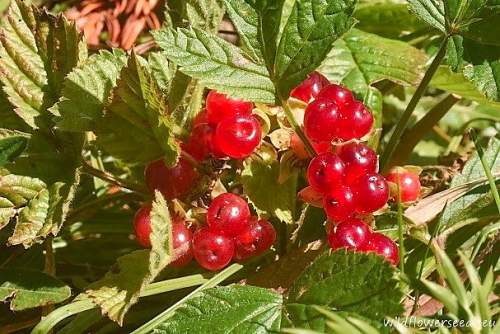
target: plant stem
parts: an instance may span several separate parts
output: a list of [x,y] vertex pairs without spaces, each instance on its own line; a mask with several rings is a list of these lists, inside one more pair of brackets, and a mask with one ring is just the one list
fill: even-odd
[[297,122],[286,100],[282,99],[281,98],[282,107],[283,105],[284,112],[288,121],[293,128],[296,133],[300,138],[304,144],[306,149],[309,154],[309,155],[313,157],[317,155],[316,151],[315,150],[307,137]]
[[433,127],[460,99],[460,98],[452,94],[449,94],[437,104],[419,121],[410,129],[405,130],[394,150],[394,154],[391,160],[391,165],[401,165],[405,163],[415,147],[420,141]]
[[233,264],[209,280],[189,294],[183,298],[163,312],[131,333],[132,334],[150,333],[153,329],[170,317],[175,311],[179,307],[185,302],[189,299],[193,297],[203,290],[214,287],[237,272],[244,267],[239,264]]
[[138,193],[142,195],[147,195],[147,189],[141,185],[137,184],[124,180],[120,179],[109,173],[105,171],[97,169],[93,167],[86,162],[83,162],[83,172],[92,176],[96,177],[109,183]]
[[397,188],[398,194],[397,205],[398,213],[397,211],[398,222],[399,254],[400,262],[399,264],[401,273],[404,274],[405,272],[405,254],[406,252],[404,242],[404,231],[403,206],[401,202],[401,192],[400,185],[399,174],[397,174]]
[[484,151],[478,140],[475,130],[471,129],[469,132],[479,156],[483,169],[488,179],[491,191],[497,207],[498,212],[500,213],[500,198],[498,190],[496,185],[495,180],[491,172],[491,168],[489,164],[484,155]]
[[449,36],[446,36],[443,40],[436,55],[415,92],[397,124],[395,129],[390,138],[389,142],[386,147],[381,158],[382,171],[386,172],[392,167],[391,162],[392,157],[404,131],[407,127],[413,113],[420,100],[424,94],[431,80],[445,56],[446,54],[447,44]]
[[[44,272],[51,276],[55,277],[56,273],[56,269],[55,258],[53,247],[53,238],[54,237],[50,236],[44,241],[45,251],[44,255],[45,259],[44,268]],[[48,314],[54,310],[54,305],[48,305],[43,307],[42,308],[41,312],[43,316]]]
[[[71,316],[92,309],[99,307],[90,300],[83,300],[81,301],[76,301],[59,308],[52,312],[46,317],[32,330],[31,334],[43,334],[47,333],[61,321]],[[154,283],[147,286],[141,295],[143,297],[159,294],[167,292],[200,285],[209,282],[209,279],[200,274],[196,274],[188,276]]]

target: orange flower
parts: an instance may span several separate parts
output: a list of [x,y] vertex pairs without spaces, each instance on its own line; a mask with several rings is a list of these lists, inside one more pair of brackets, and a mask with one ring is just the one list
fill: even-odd
[[96,46],[100,44],[101,33],[106,32],[108,36],[107,43],[113,47],[120,47],[127,50],[131,49],[141,33],[150,29],[159,29],[161,25],[158,17],[154,11],[158,4],[158,0],[85,0],[80,2],[77,6],[70,9],[66,13],[67,18],[75,21],[79,29],[83,31],[89,45]]

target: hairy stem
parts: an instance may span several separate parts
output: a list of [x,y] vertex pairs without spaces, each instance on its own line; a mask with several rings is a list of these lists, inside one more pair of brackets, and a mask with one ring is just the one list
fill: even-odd
[[130,182],[126,180],[121,179],[105,171],[97,169],[85,162],[83,162],[83,172],[90,175],[98,178],[111,184],[133,191],[142,195],[147,195],[147,189],[141,185]]
[[411,128],[405,130],[394,151],[394,154],[390,162],[391,165],[401,165],[405,163],[415,147],[426,134],[431,131],[434,125],[438,123],[440,119],[444,117],[449,110],[461,99],[453,94],[449,94],[437,104],[419,121]]
[[429,67],[406,108],[397,124],[383,153],[381,159],[381,171],[386,172],[392,167],[391,160],[394,153],[403,133],[407,127],[413,113],[420,100],[424,94],[431,80],[445,56],[448,39],[450,37],[446,36],[441,44],[437,54]]

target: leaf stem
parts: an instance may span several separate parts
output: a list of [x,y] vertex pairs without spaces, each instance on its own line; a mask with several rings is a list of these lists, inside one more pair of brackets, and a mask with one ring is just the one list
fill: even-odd
[[93,167],[84,161],[82,165],[83,169],[82,171],[85,173],[98,178],[107,182],[114,185],[133,191],[142,195],[147,195],[148,193],[147,189],[141,185],[130,182],[116,177],[110,173]]
[[317,155],[316,151],[315,150],[309,140],[296,120],[286,100],[281,99],[282,105],[287,119],[290,124],[294,129],[294,130],[300,138],[304,144],[306,149],[309,154],[309,155],[313,157]]
[[491,168],[488,162],[485,157],[483,148],[479,142],[475,129],[470,129],[469,133],[472,139],[479,156],[483,169],[488,179],[492,194],[494,198],[497,208],[497,209],[500,214],[500,198],[498,190],[496,185],[495,180],[491,172]]
[[[31,334],[43,334],[47,333],[61,321],[73,315],[93,309],[98,308],[98,306],[89,300],[83,300],[79,301],[76,301],[59,308],[52,312],[46,317],[42,319],[32,331]],[[169,280],[162,281],[148,285],[141,294],[141,297],[144,297],[181,289],[200,285],[208,282],[209,279],[200,274],[197,274],[188,276]]]
[[437,104],[419,121],[411,128],[405,130],[396,146],[391,162],[391,165],[400,165],[404,164],[417,144],[433,127],[461,98],[449,93],[448,95]]
[[404,274],[405,272],[405,262],[404,260],[406,252],[404,242],[404,228],[403,223],[404,225],[403,212],[403,206],[401,202],[401,192],[400,185],[399,174],[397,174],[397,192],[398,190],[397,205],[398,230],[399,246],[399,254],[400,262],[399,264],[401,273]]
[[393,166],[391,160],[394,153],[404,131],[407,127],[413,113],[420,100],[424,94],[431,80],[445,56],[446,55],[447,43],[450,36],[446,36],[443,40],[435,57],[426,72],[423,78],[398,122],[394,131],[392,134],[380,160],[383,172],[388,171]]
[[196,295],[200,292],[206,289],[214,287],[237,272],[244,267],[239,264],[233,264],[209,280],[189,294],[167,309],[148,322],[144,324],[130,334],[136,334],[149,333],[160,324],[170,317],[175,311],[178,308],[185,302]]

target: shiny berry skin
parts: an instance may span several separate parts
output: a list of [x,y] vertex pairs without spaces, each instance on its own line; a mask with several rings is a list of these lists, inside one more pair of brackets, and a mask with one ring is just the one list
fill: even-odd
[[235,248],[233,239],[219,231],[214,230],[210,228],[202,228],[194,233],[192,243],[194,257],[200,266],[211,271],[216,271],[221,269],[228,265],[234,254]]
[[221,231],[227,235],[233,237],[243,232],[249,226],[250,212],[247,202],[239,196],[231,193],[224,193],[214,198],[207,211],[207,224],[213,229]]
[[151,229],[150,214],[152,209],[151,205],[145,205],[139,209],[135,215],[134,220],[134,228],[137,241],[142,247],[147,248],[151,248],[151,243],[150,239]]
[[300,100],[307,103],[312,99],[314,99],[324,87],[330,84],[329,80],[317,71],[313,71],[309,76],[306,80],[305,80],[298,86],[291,91],[290,96]]
[[369,147],[361,143],[352,142],[341,146],[337,151],[338,155],[346,165],[345,182],[350,183],[354,182],[360,176],[371,173],[376,173],[378,168],[378,158],[376,153]]
[[364,248],[363,246],[363,251],[374,252],[382,256],[393,265],[399,265],[399,249],[397,244],[392,240],[386,236],[380,233],[372,233],[369,238],[368,242]]
[[152,161],[145,169],[145,180],[148,187],[152,192],[156,190],[160,191],[165,198],[170,200],[176,198],[182,198],[191,191],[199,176],[190,163],[181,158],[176,166],[172,167],[167,167],[163,160]]
[[215,131],[214,127],[206,123],[202,123],[197,125],[192,129],[192,133],[187,142],[182,144],[182,149],[189,154],[198,161],[204,160],[210,156],[214,151],[213,140]]
[[201,124],[205,124],[209,123],[208,120],[208,112],[205,110],[207,109],[204,109],[196,115],[193,120],[192,125],[193,128]]
[[262,136],[262,131],[259,121],[254,116],[251,115],[247,116],[238,116],[225,119],[218,124],[215,135],[215,144],[219,150],[228,156],[235,159],[243,159],[251,155],[261,142]]
[[217,124],[225,119],[240,115],[242,116],[246,116],[250,115],[254,107],[253,103],[230,97],[226,95],[212,90],[208,95],[206,101],[206,106],[208,117],[208,121],[212,124]]
[[351,185],[356,198],[356,212],[363,214],[370,214],[382,208],[387,202],[389,198],[389,187],[384,177],[378,174],[372,173],[360,177]]
[[[290,147],[299,159],[304,159],[312,158],[307,151],[304,143],[295,132],[291,137],[290,143]],[[331,146],[330,142],[311,142],[312,145],[316,153],[319,154],[327,152],[330,150]]]
[[341,113],[339,108],[335,102],[324,98],[320,99],[318,98],[309,104],[305,111],[304,122],[304,129],[307,137],[313,141],[320,142],[330,142],[338,137],[339,128],[341,121]]
[[[386,176],[387,181],[395,183],[396,185],[399,184],[399,191],[401,195],[401,202],[406,203],[416,201],[420,195],[421,189],[421,184],[418,175],[410,172],[392,172]],[[397,187],[394,190],[397,192],[391,196],[394,198],[398,198]]]
[[276,238],[276,231],[272,224],[265,220],[259,220],[255,217],[253,217],[250,224],[247,229],[235,237],[235,253],[234,258],[237,260],[243,260],[253,256],[256,256],[261,254],[272,247]]
[[193,236],[192,233],[186,226],[183,222],[174,222],[172,225],[173,247],[175,249],[183,246],[187,243],[187,248],[175,261],[171,263],[172,266],[177,267],[182,267],[186,265],[191,261],[193,257],[192,244],[192,240]]
[[346,104],[354,101],[354,97],[350,90],[342,86],[335,84],[330,84],[322,89],[316,98],[324,98],[332,100],[337,103],[338,107],[342,107]]
[[327,215],[328,219],[335,222],[342,222],[353,216],[355,209],[355,198],[353,193],[350,187],[344,186],[337,186],[331,190],[324,196],[323,201],[323,207]]
[[372,233],[368,225],[362,221],[357,219],[350,219],[350,220],[343,222],[339,224],[328,232],[328,241],[331,248],[335,250],[336,249],[345,248],[355,250],[364,250],[367,245]]
[[372,114],[364,105],[364,104],[358,101],[353,101],[343,106],[341,113],[342,117],[341,125],[339,129],[338,135],[340,139],[347,141],[353,139],[360,139],[365,136],[370,132],[372,128],[374,123],[374,119]]
[[345,174],[345,166],[342,160],[335,154],[328,152],[319,155],[312,159],[307,170],[307,178],[310,186],[314,188],[317,192],[327,193],[335,187],[341,184]]

